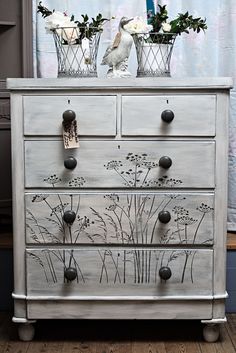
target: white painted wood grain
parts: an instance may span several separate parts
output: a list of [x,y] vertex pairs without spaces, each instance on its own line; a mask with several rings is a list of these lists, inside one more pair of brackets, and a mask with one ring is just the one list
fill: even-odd
[[[226,284],[226,249],[227,227],[227,214],[228,170],[228,126],[229,104],[229,95],[226,93],[219,93],[217,97],[217,119],[216,132],[217,136],[216,153],[216,211],[215,215],[216,243],[214,249],[214,273],[213,277],[214,281],[214,293],[216,294],[225,290]],[[225,314],[225,309],[224,302],[215,302],[213,306],[213,318],[219,319],[220,318],[224,318]]]
[[[114,192],[110,193],[68,194],[61,193],[41,194],[26,194],[25,198],[26,208],[26,239],[29,244],[35,243],[42,244],[54,243],[97,244],[176,244],[197,244],[208,245],[213,244],[214,230],[214,194],[205,193],[147,193],[129,193]],[[77,215],[73,225],[67,225],[63,220],[63,216],[66,211],[72,211]],[[166,225],[158,220],[158,213],[164,210],[171,214],[171,220]],[[103,221],[103,227],[100,226]]]
[[[23,125],[22,124],[22,96],[16,93],[11,95],[11,123],[12,129],[11,133],[12,155],[12,190],[13,212],[13,244],[14,266],[14,292],[20,295],[24,295],[26,290],[25,285],[25,246],[24,242],[25,230],[25,223],[21,221],[25,214],[24,197],[24,146],[22,136]],[[26,318],[26,305],[25,301],[19,300],[14,300],[14,315],[17,317]]]
[[[102,248],[70,250],[61,248],[37,249],[28,249],[26,257],[27,267],[27,295],[56,295],[68,296],[78,294],[82,296],[92,295],[92,292],[96,296],[112,296],[130,295],[141,296],[145,295],[155,296],[212,295],[212,266],[213,250],[138,248],[129,248],[124,249],[120,248]],[[78,276],[74,281],[68,283],[64,278],[64,270],[69,267],[76,268]],[[168,266],[172,272],[171,278],[167,281],[162,281],[159,276],[159,269],[164,266]]]
[[[214,177],[215,159],[215,141],[139,141],[137,144],[132,141],[81,141],[80,148],[72,151],[64,150],[62,141],[45,141],[41,140],[35,141],[25,141],[25,185],[27,188],[48,187],[53,187],[51,179],[58,177],[58,182],[53,185],[56,187],[67,187],[75,185],[74,178],[83,178],[84,181],[79,186],[77,182],[75,187],[92,188],[113,188],[142,187],[157,188],[162,187],[173,188],[213,188],[215,185]],[[64,160],[69,156],[74,156],[77,160],[77,166],[73,171],[69,170],[64,167]],[[172,166],[167,170],[156,165],[162,156],[169,156],[172,160]],[[164,183],[158,179],[164,176],[166,176]],[[139,158],[139,163],[135,163],[134,158]],[[151,164],[149,172],[147,162]],[[142,174],[138,174],[140,169]]]
[[208,301],[196,302],[197,301],[184,302],[180,303],[175,301],[171,302],[147,302],[143,301],[129,302],[122,301],[118,302],[101,302],[97,301],[91,302],[78,302],[80,301],[70,302],[60,301],[46,302],[42,301],[34,302],[29,301],[27,307],[27,315],[29,319],[59,319],[63,318],[78,319],[150,319],[190,319],[212,319],[212,302]]
[[60,96],[43,96],[24,96],[23,100],[24,118],[24,131],[25,135],[49,135],[53,136],[62,135],[62,115],[65,110],[73,110],[76,115],[78,134],[84,136],[116,136],[116,96],[72,96],[68,95]]
[[97,78],[93,79],[80,78],[79,80],[76,78],[60,78],[60,80],[53,78],[23,79],[7,78],[7,88],[11,90],[58,90],[62,91],[69,90],[85,90],[87,89],[92,90],[98,88],[113,90],[120,88],[132,90],[138,89],[141,90],[148,88],[157,90],[174,89],[181,90],[198,89],[230,89],[233,85],[233,80],[229,77],[206,77],[172,78],[153,78],[150,77],[146,78],[113,79],[111,80]]
[[[125,136],[179,136],[215,136],[216,95],[197,95],[185,95],[137,96],[122,96],[122,135]],[[174,114],[174,120],[170,123],[166,123],[162,121],[161,116],[162,112],[166,110],[171,110]]]

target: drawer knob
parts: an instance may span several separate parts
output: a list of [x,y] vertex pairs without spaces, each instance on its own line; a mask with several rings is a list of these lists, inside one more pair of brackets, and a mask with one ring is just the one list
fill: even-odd
[[76,215],[74,211],[70,210],[67,211],[66,210],[63,216],[63,220],[68,224],[73,224],[74,220],[75,222]]
[[70,156],[71,157],[67,157],[64,161],[64,164],[65,168],[70,169],[74,169],[76,167],[77,163],[77,161],[74,157]]
[[164,122],[169,123],[174,119],[174,115],[173,111],[169,110],[164,110],[161,115],[161,118]]
[[162,156],[159,160],[159,166],[165,169],[167,169],[171,167],[172,163],[172,161],[170,157],[166,156]]
[[169,211],[163,211],[165,210],[161,211],[158,214],[158,218],[160,222],[166,224],[171,220],[171,216]]
[[69,267],[67,269],[66,267],[64,274],[65,278],[69,281],[72,281],[76,279],[77,275],[77,270],[75,268]]
[[75,121],[76,116],[75,112],[72,110],[67,110],[64,112],[63,113],[62,118],[63,116],[63,121],[67,123],[71,123],[74,119]]
[[171,277],[172,273],[170,268],[166,266],[164,266],[160,268],[159,273],[160,278],[164,280],[167,280]]

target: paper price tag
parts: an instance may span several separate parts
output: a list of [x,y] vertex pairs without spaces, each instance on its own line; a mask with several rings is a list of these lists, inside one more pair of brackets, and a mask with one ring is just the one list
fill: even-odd
[[77,126],[77,122],[76,120],[72,120],[74,121],[68,123],[64,122],[63,121],[62,127],[63,125],[63,134],[64,148],[66,149],[75,148],[79,148],[79,142]]

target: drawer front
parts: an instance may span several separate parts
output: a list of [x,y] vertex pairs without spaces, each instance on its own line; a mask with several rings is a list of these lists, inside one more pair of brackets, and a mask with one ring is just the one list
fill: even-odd
[[[52,249],[44,248],[46,249],[29,249],[26,254],[27,260],[27,295],[36,295],[41,296],[45,295],[68,296],[76,295],[83,296],[137,296],[179,296],[183,297],[189,295],[212,295],[212,268],[213,250],[203,250],[143,248],[101,248],[73,250],[56,248]],[[159,269],[164,266],[169,267],[172,273],[171,277],[166,281],[161,280],[159,276]],[[68,281],[68,272],[74,273],[74,281]]]
[[65,244],[107,244],[134,245],[171,244],[212,244],[214,233],[214,194],[174,193],[116,193],[67,194],[63,193],[39,194],[26,194],[25,198],[26,204],[26,235],[27,243],[46,244],[50,243]]
[[[214,136],[215,134],[216,97],[213,95],[187,95],[183,96],[122,96],[122,136],[163,136],[167,135],[172,136]],[[170,110],[174,112],[174,118],[171,123],[164,122],[161,117],[163,111]]]
[[[214,187],[215,144],[213,141],[180,141],[140,141],[136,142],[132,141],[81,141],[79,149],[71,150],[64,150],[62,141],[48,141],[38,140],[38,141],[25,141],[25,184],[27,188],[36,187],[46,187],[51,188],[55,187],[98,188],[169,188],[173,187],[178,188],[186,187],[203,188],[210,188]],[[64,161],[71,156],[77,160],[77,166],[72,170],[64,168]],[[159,159],[164,156],[168,156],[172,161],[172,165],[167,169],[160,166]]]
[[76,118],[78,126],[78,131],[79,135],[90,136],[116,136],[116,96],[23,96],[24,114],[24,131],[25,135],[62,135],[62,116],[63,112],[70,109],[76,113]]

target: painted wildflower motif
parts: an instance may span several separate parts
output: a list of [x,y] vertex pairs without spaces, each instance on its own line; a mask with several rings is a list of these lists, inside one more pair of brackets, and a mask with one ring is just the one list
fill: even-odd
[[151,160],[147,153],[137,154],[130,152],[125,156],[125,161],[117,160],[112,160],[108,162],[104,166],[108,171],[112,171],[116,172],[123,181],[126,187],[136,187],[140,188],[145,187],[172,187],[175,185],[181,184],[183,182],[180,180],[174,179],[167,176],[158,177],[151,177],[152,171],[160,166],[157,162]]
[[[72,267],[75,271],[76,275],[73,281],[78,284],[83,288],[92,284],[103,285],[98,288],[113,288],[117,291],[118,288],[125,292],[126,290],[130,291],[133,285],[148,285],[152,286],[161,285],[164,290],[165,282],[160,279],[159,272],[160,268],[164,266],[171,268],[173,279],[171,277],[168,282],[170,286],[186,282],[195,284],[195,274],[202,262],[203,266],[207,264],[206,257],[202,256],[199,250],[189,250],[135,249],[113,249],[105,248],[89,250],[63,250],[57,249],[27,250],[27,261],[33,269],[39,265],[40,271],[36,271],[41,274],[40,284],[44,283],[47,285],[64,283],[71,286],[70,282],[65,276],[65,270]],[[205,280],[204,276],[200,279],[198,274],[198,283]],[[146,258],[147,262],[141,262]],[[92,287],[87,287],[90,291]],[[75,287],[74,283],[71,288]]]
[[[27,211],[27,230],[31,241],[39,243],[78,244],[83,243],[128,245],[129,248],[118,251],[109,249],[97,250],[97,258],[98,274],[96,280],[100,283],[157,283],[159,279],[158,271],[162,265],[171,266],[175,261],[182,264],[178,282],[183,283],[187,278],[193,283],[195,278],[193,273],[196,251],[192,250],[153,250],[147,247],[158,244],[177,244],[212,243],[212,235],[208,239],[206,230],[212,229],[213,216],[212,197],[210,205],[206,203],[209,196],[193,195],[170,193],[156,193],[122,192],[103,194],[79,194],[74,192],[68,195],[59,193],[48,195],[38,194],[32,196],[31,202],[36,208],[29,207]],[[159,168],[159,164],[151,159],[146,153],[137,154],[130,152],[125,156],[125,160],[110,160],[103,166],[109,173],[116,173],[122,181],[126,187],[140,189],[149,187],[162,188],[172,188],[182,183],[179,179],[171,178],[166,175],[156,178],[152,175],[152,171]],[[83,272],[79,259],[75,260],[73,251],[65,257],[64,250],[48,250],[37,260],[37,255],[31,256],[43,269],[48,282],[57,280],[56,271],[53,267],[53,258],[55,257],[64,264],[65,269],[73,264],[77,274],[76,281],[82,283],[86,283],[86,277]],[[67,185],[72,188],[82,188],[86,182],[85,178],[77,176],[68,181]],[[63,180],[54,174],[44,179],[45,183],[50,184],[54,187]],[[170,222],[166,224],[160,222],[159,213],[166,209],[170,214]],[[69,210],[74,216],[72,222],[66,222],[64,215]],[[39,213],[37,209],[39,202],[45,205]],[[38,219],[34,214],[42,214],[43,209],[42,219]],[[146,246],[142,249],[136,247],[141,245]]]

